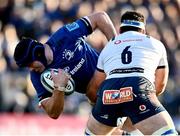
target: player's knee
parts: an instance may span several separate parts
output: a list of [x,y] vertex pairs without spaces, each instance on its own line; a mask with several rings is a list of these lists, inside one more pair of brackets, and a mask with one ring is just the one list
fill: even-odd
[[169,126],[165,126],[161,128],[153,133],[152,135],[161,135],[174,136],[178,135],[177,130],[176,132],[175,128]]

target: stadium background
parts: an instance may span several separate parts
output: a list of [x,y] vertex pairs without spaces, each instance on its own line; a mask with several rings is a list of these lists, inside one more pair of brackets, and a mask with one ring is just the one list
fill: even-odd
[[[27,69],[18,69],[13,59],[13,52],[16,44],[22,36],[26,36],[34,38],[42,42],[45,42],[49,35],[56,31],[62,25],[73,21],[78,18],[89,14],[96,11],[106,11],[115,25],[118,32],[119,26],[120,15],[127,10],[136,10],[144,14],[147,19],[147,32],[164,43],[167,49],[170,70],[168,83],[165,91],[159,98],[173,118],[177,128],[180,132],[180,0],[88,0],[10,0],[0,0],[0,135],[54,135],[58,134],[62,135],[79,134],[83,135],[83,130],[89,113],[91,108],[84,95],[82,95],[75,93],[73,95],[66,97],[64,115],[57,120],[53,120],[47,117],[42,110],[38,108],[37,97],[29,79]],[[101,48],[107,41],[102,33],[97,30],[92,36],[88,37],[88,41],[93,44],[94,47],[100,45]]]

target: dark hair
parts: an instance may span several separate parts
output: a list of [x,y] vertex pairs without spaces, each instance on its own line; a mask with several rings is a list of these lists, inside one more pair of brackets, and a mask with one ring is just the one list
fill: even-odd
[[45,66],[47,62],[46,61],[45,57],[44,48],[43,44],[40,43],[35,40],[34,40],[30,38],[23,38],[17,45],[14,52],[14,58],[16,62],[16,64],[20,67],[25,67],[29,65],[27,64],[29,64],[35,60],[38,60],[41,61]]
[[[145,23],[145,19],[143,15],[140,13],[133,11],[128,11],[124,13],[121,18],[121,23],[126,20],[131,20]],[[128,31],[141,31],[142,29],[137,27],[131,26],[124,26],[120,27],[121,34],[122,33]]]

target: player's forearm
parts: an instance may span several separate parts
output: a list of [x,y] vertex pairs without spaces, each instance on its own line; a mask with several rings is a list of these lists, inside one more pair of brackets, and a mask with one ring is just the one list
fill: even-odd
[[96,103],[97,95],[97,93],[98,89],[104,80],[105,80],[106,76],[104,72],[100,72],[96,70],[94,73],[94,74],[89,83],[87,87],[87,90],[86,95],[89,99],[91,103],[91,104]]
[[158,95],[162,94],[165,90],[165,88],[167,84],[168,79],[169,69],[167,66],[166,68],[162,69],[157,69],[155,75],[155,83],[156,95]]
[[50,98],[50,99],[47,100],[42,102],[42,106],[43,108],[49,116],[50,117],[54,119],[57,119],[62,112],[63,112],[64,102],[64,92],[61,92],[57,90],[54,90],[53,94]]
[[168,75],[166,73],[160,81],[160,78],[157,79],[157,77],[155,83],[156,94],[157,96],[162,94],[165,90],[167,83],[168,79]]
[[156,95],[158,96],[162,94],[165,90],[165,88],[166,84],[160,84],[156,85],[155,89],[156,87]]
[[89,86],[88,86],[87,90],[86,95],[88,98],[90,104],[93,105],[95,104],[97,99],[97,94],[96,96],[97,91],[96,87],[92,87],[91,85]]
[[111,20],[108,15],[104,12],[97,12],[99,13],[95,13],[87,17],[89,18],[91,22],[92,28],[94,30],[97,28],[103,32],[108,40],[109,40],[115,36],[117,35],[116,29],[115,28]]

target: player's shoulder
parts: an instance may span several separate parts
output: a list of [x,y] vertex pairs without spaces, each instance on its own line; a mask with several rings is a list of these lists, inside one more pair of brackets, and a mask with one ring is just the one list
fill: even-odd
[[154,37],[147,35],[144,36],[149,39],[152,43],[153,44],[161,46],[164,46],[164,44],[159,40]]

